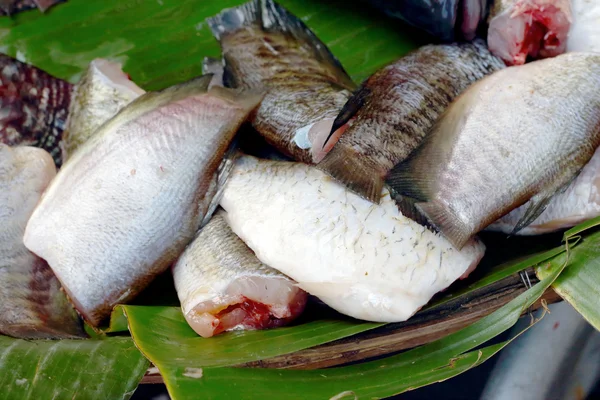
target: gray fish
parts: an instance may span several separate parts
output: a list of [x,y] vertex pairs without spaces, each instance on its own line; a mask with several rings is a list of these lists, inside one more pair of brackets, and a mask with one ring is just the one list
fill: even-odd
[[114,305],[128,301],[143,289],[157,275],[165,271],[182,252],[206,218],[210,217],[218,202],[220,191],[228,175],[230,163],[227,151],[238,128],[260,101],[262,95],[244,94],[217,87],[207,91],[210,75],[157,92],[146,93],[121,110],[72,155],[48,188],[28,223],[24,238],[25,246],[46,260],[62,283],[70,298],[87,321],[96,326],[109,315]]
[[225,10],[208,21],[214,36],[220,41],[225,67],[223,80],[227,87],[266,90],[266,95],[259,108],[251,117],[252,126],[281,152],[296,160],[308,163],[318,163],[324,156],[323,144],[339,111],[356,86],[324,44],[296,17],[271,0],[254,0],[241,6]]
[[441,113],[448,107],[452,100],[477,80],[504,67],[502,61],[492,55],[483,41],[478,40],[473,43],[425,46],[379,70],[364,82],[360,88],[347,102],[334,123],[332,130],[333,143],[337,142],[318,167],[359,195],[373,202],[379,202],[385,177],[392,167],[405,159],[421,142]]
[[173,268],[175,286],[181,303],[184,316],[192,328],[202,337],[210,337],[224,331],[244,329],[263,329],[286,325],[302,313],[307,300],[307,294],[302,290],[289,278],[259,261],[254,254],[231,230],[224,218],[223,210],[217,212],[187,248]]
[[61,289],[61,285],[46,262],[28,250],[23,243],[23,235],[28,220],[46,187],[56,174],[56,168],[50,155],[42,149],[24,146],[12,148],[0,143],[0,333],[14,337],[28,339],[43,338],[50,339],[86,337],[81,322],[76,312]]
[[530,200],[530,206],[515,226],[514,233],[530,224],[542,213],[554,195],[571,182],[588,162],[600,143],[600,53],[568,53],[560,56],[498,71],[475,84],[458,98],[436,124],[422,145],[407,161],[396,166],[390,173],[387,180],[391,187],[399,193],[418,200],[416,207],[459,249],[470,237],[510,211]]

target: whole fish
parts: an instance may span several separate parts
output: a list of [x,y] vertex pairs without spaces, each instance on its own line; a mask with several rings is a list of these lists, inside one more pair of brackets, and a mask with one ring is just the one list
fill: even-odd
[[210,337],[224,331],[244,329],[263,329],[286,325],[302,313],[307,300],[307,294],[296,286],[294,282],[276,270],[260,262],[252,252],[231,230],[225,221],[222,209],[202,229],[173,267],[174,282],[182,307],[183,314],[190,325],[202,337]]
[[54,77],[37,68],[0,53],[0,142],[11,146],[20,145],[26,145],[40,147],[48,151],[54,159],[57,166],[62,164],[60,145],[63,131],[67,117],[72,91],[72,84]]
[[[519,235],[536,235],[554,232],[563,229],[572,227],[589,219],[600,216],[600,149],[597,150],[578,176],[568,187],[565,191],[557,194],[552,198],[544,212],[529,225],[518,232]],[[513,232],[518,222],[525,214],[530,204],[527,203],[499,219],[487,228],[487,230],[509,233]]]
[[407,162],[399,164],[391,171],[387,181],[398,193],[418,200],[416,207],[458,248],[462,247],[472,236],[502,216],[531,199],[527,211],[515,226],[515,233],[530,224],[540,215],[554,195],[570,183],[590,159],[600,142],[600,54],[588,53],[568,53],[557,57],[499,71],[476,83],[458,98],[436,124],[420,148],[416,150]]
[[520,65],[526,63],[527,57],[538,58],[552,57],[561,54],[565,51],[572,18],[571,11],[571,0],[495,0],[491,12],[488,33],[488,45],[493,54],[501,58],[509,65]]
[[318,163],[330,148],[323,148],[323,144],[338,113],[356,86],[324,44],[297,18],[271,0],[255,0],[241,6],[225,10],[207,20],[214,36],[220,41],[225,67],[223,79],[226,86],[240,88],[266,90],[266,95],[260,106],[251,119],[253,127],[281,152],[296,160],[308,163]]
[[76,312],[61,289],[60,284],[45,261],[29,251],[23,243],[23,234],[28,220],[42,193],[56,173],[54,162],[48,153],[41,149],[24,146],[12,148],[0,143],[0,333],[6,335],[24,339],[47,338],[70,338],[85,337],[81,322]]
[[600,1],[578,0],[571,0],[572,14],[572,22],[569,33],[567,43],[567,51],[600,52]]
[[461,250],[457,250],[442,236],[402,215],[385,188],[380,205],[374,204],[352,193],[317,169],[301,163],[261,160],[248,156],[238,157],[220,204],[227,211],[226,218],[233,231],[254,251],[259,260],[292,278],[305,290],[340,312],[356,318],[373,321],[394,322],[406,320],[430,300],[432,296],[472,270],[483,256],[485,246],[477,240],[473,240]]
[[49,7],[66,0],[0,0],[0,15],[12,15],[19,12],[35,8],[38,8],[41,12],[45,12]]
[[319,164],[319,168],[358,194],[373,202],[379,202],[385,177],[392,167],[405,159],[421,142],[441,113],[448,107],[452,100],[473,83],[487,75],[504,67],[502,61],[492,55],[483,41],[478,40],[472,43],[424,46],[373,74],[347,102],[334,123],[331,136],[338,142]]
[[146,92],[133,83],[122,70],[121,64],[102,59],[96,59],[91,62],[83,76],[75,87],[71,101],[68,117],[63,135],[63,153],[62,158],[66,161],[69,155],[73,153],[79,146],[89,139],[102,124],[111,118],[125,106]]
[[261,96],[256,94],[239,94],[223,88],[206,89],[211,79],[210,75],[157,92],[147,93],[125,107],[79,148],[62,168],[47,190],[28,223],[24,238],[25,246],[48,262],[79,311],[90,324],[97,325],[109,315],[114,305],[128,301],[144,288],[154,277],[167,269],[183,251],[205,219],[211,215],[218,200],[220,190],[230,170],[226,152],[238,128],[260,101]]
[[487,0],[391,0],[367,0],[373,5],[390,16],[400,19],[444,41],[451,41],[461,38],[471,40],[475,37],[478,27],[485,19],[488,9]]

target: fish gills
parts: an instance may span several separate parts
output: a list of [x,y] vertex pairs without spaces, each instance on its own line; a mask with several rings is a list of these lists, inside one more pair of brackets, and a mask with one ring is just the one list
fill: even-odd
[[122,71],[121,64],[102,59],[96,59],[91,62],[83,76],[75,87],[71,101],[68,117],[63,135],[63,160],[66,161],[70,155],[82,144],[90,138],[102,124],[110,119],[120,110],[145,92],[131,81],[126,74]]
[[36,256],[25,247],[22,237],[28,220],[42,193],[56,173],[54,162],[48,153],[41,149],[23,146],[13,148],[0,143],[0,333],[18,338],[29,339],[43,338],[50,339],[86,337],[81,322],[76,312],[61,289],[60,284],[45,261]]
[[297,18],[271,0],[255,0],[238,7],[225,10],[208,21],[214,36],[220,41],[225,66],[224,83],[230,87],[266,90],[265,98],[251,120],[253,127],[280,151],[296,160],[308,163],[317,163],[325,156],[323,145],[336,116],[356,86],[348,76],[340,64],[321,41]]
[[590,159],[600,142],[600,54],[588,53],[568,53],[557,57],[499,71],[475,84],[456,100],[436,124],[422,145],[406,162],[394,167],[387,179],[388,184],[399,193],[420,200],[416,205],[424,214],[456,247],[460,248],[472,236],[502,216],[531,199],[529,208],[515,227],[514,234],[535,220],[545,208],[554,194],[570,183]]
[[491,12],[488,33],[488,44],[491,52],[503,59],[508,65],[520,65],[525,63],[528,56],[534,58],[542,58],[551,57],[561,54],[565,51],[572,18],[571,11],[571,0],[495,0]]
[[286,325],[302,313],[307,300],[307,294],[296,286],[294,282],[276,270],[260,262],[253,253],[231,230],[224,218],[225,213],[221,210],[215,214],[208,224],[202,229],[173,267],[173,273],[175,285],[185,318],[193,329],[202,337],[210,337],[224,331],[243,329],[263,329]]
[[0,142],[11,146],[22,145],[41,147],[51,154],[57,166],[62,165],[62,158],[60,146],[64,127],[66,122],[72,91],[72,84],[52,76],[39,69],[0,53]]
[[477,240],[473,240],[460,251],[456,250],[447,239],[402,215],[385,189],[381,204],[376,205],[354,194],[316,168],[301,163],[261,160],[248,156],[238,157],[220,203],[227,213],[225,218],[232,229],[255,253],[259,260],[285,274],[298,283],[299,287],[316,296],[336,310],[352,317],[372,321],[397,322],[406,320],[430,300],[432,296],[475,268],[484,253],[485,246]]
[[210,75],[157,92],[149,92],[132,102],[109,121],[73,154],[47,190],[28,223],[24,240],[27,247],[49,263],[77,308],[87,321],[96,326],[109,314],[115,304],[126,302],[137,294],[155,277],[173,263],[217,204],[220,191],[232,164],[226,153],[238,128],[260,101],[262,95],[237,93],[223,88],[206,89],[211,79]]
[[450,105],[451,101],[474,82],[495,71],[505,67],[502,61],[491,54],[483,41],[478,40],[473,43],[425,46],[374,73],[348,101],[334,122],[331,135],[340,137],[335,146],[317,166],[359,195],[375,203],[379,203],[385,176],[393,166],[402,161],[418,146],[441,113]]

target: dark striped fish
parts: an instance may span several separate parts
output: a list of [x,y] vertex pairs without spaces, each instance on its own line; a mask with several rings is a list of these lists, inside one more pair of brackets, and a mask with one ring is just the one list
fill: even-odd
[[0,142],[9,145],[26,145],[40,147],[48,151],[52,156],[57,166],[62,165],[62,158],[60,146],[63,131],[67,118],[72,91],[72,85],[66,81],[56,78],[37,68],[19,61],[4,54],[0,54]]
[[22,239],[27,222],[47,185],[54,178],[56,171],[52,159],[46,151],[39,149],[25,146],[13,148],[0,143],[0,333],[19,338],[73,338],[85,336],[79,318],[62,290],[59,282],[46,262],[29,251],[25,246]]
[[350,95],[355,86],[338,61],[302,21],[271,0],[255,0],[241,6],[225,10],[208,21],[214,36],[220,41],[225,67],[223,78],[226,86],[238,88],[266,90],[266,95],[259,108],[253,115],[251,121],[254,128],[281,152],[299,161],[315,164],[322,159],[329,148],[323,148],[323,144],[338,113]]

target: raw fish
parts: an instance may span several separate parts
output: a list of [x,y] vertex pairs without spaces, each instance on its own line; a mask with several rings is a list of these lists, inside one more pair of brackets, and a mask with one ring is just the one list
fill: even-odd
[[252,252],[231,230],[224,219],[224,211],[217,212],[180,257],[173,269],[174,281],[186,320],[197,333],[204,337],[210,337],[224,331],[244,329],[262,329],[280,326],[287,324],[302,312],[307,300],[307,294],[296,286],[288,277],[260,262]]
[[484,253],[484,245],[476,239],[472,240],[459,252],[444,238],[401,214],[385,188],[380,205],[374,204],[352,193],[317,169],[301,163],[261,160],[248,156],[242,156],[237,160],[220,204],[227,211],[226,218],[233,231],[254,251],[259,260],[294,279],[301,288],[314,295],[333,308],[352,317],[373,321],[393,322],[406,320],[430,300],[432,296],[475,268]]
[[571,0],[572,8],[572,22],[568,37],[567,46],[567,51],[600,52],[600,1],[596,0]]
[[241,6],[223,11],[208,21],[214,36],[220,41],[225,67],[223,79],[226,86],[253,89],[266,90],[265,98],[251,120],[253,127],[281,152],[299,161],[310,163],[318,163],[335,143],[331,141],[329,147],[323,148],[324,142],[338,113],[356,86],[324,44],[297,18],[271,0],[255,0]]
[[570,26],[572,20],[570,0],[495,0],[491,12],[488,33],[488,44],[491,52],[503,59],[508,65],[516,65],[525,64],[527,57],[538,58],[553,57],[565,52]]
[[385,177],[392,167],[405,159],[421,143],[427,132],[453,99],[474,82],[495,71],[504,67],[502,61],[491,54],[483,41],[478,40],[473,43],[425,46],[374,73],[348,101],[334,123],[332,136],[341,138],[320,164],[319,168],[341,182],[356,193],[373,202],[379,202]]
[[462,247],[470,237],[510,211],[531,199],[527,211],[515,226],[515,233],[531,223],[542,213],[553,196],[571,182],[590,159],[600,142],[600,53],[568,53],[557,57],[499,71],[476,83],[458,98],[436,124],[421,146],[406,162],[394,167],[386,181],[399,193],[418,200],[416,207],[458,248]]
[[[519,231],[518,235],[538,235],[572,227],[589,219],[600,216],[600,149],[597,149],[592,158],[573,182],[568,187],[565,191],[554,196],[543,213],[528,226]],[[499,231],[509,234],[513,231],[517,223],[526,213],[530,203],[526,203],[503,217],[488,227],[488,230]]]
[[206,217],[211,215],[218,200],[218,193],[228,174],[231,163],[223,158],[238,128],[260,101],[261,94],[239,94],[223,88],[206,89],[211,79],[209,75],[157,92],[147,93],[128,105],[81,146],[63,167],[47,190],[27,225],[24,240],[26,246],[49,263],[77,308],[87,321],[96,326],[109,315],[114,305],[129,301],[156,276],[168,268],[182,252]]
[[121,64],[102,59],[95,59],[90,64],[79,82],[75,87],[70,106],[69,113],[63,137],[63,160],[67,160],[68,156],[74,152],[79,146],[89,139],[102,124],[111,118],[125,106],[145,92],[129,79],[127,75],[123,73]]
[[48,153],[41,149],[23,146],[13,148],[0,143],[0,333],[6,335],[24,339],[47,338],[76,338],[85,336],[79,317],[62,290],[58,281],[45,261],[30,252],[23,243],[23,234],[28,220],[42,193],[56,173],[54,162]]
[[67,117],[72,91],[72,84],[54,77],[30,65],[21,62],[6,55],[0,54],[0,142],[11,146],[18,145],[28,145],[42,148],[48,151],[54,159],[57,166],[62,164],[60,145],[63,131]]

